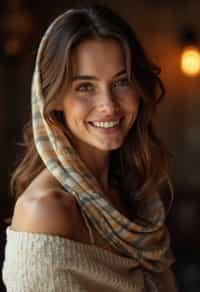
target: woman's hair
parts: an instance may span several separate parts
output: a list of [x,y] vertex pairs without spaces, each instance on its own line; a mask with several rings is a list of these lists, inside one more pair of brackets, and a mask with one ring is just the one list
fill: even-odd
[[[109,180],[112,185],[116,187],[130,200],[154,193],[160,193],[161,187],[167,182],[172,193],[172,189],[169,177],[169,161],[170,155],[166,150],[155,132],[153,121],[158,103],[160,102],[165,92],[163,84],[159,77],[160,69],[149,60],[143,48],[137,38],[132,28],[119,16],[114,13],[107,7],[99,6],[89,6],[82,8],[70,9],[53,27],[50,33],[46,44],[43,50],[40,64],[41,86],[44,98],[44,114],[49,124],[55,129],[56,127],[61,128],[65,133],[66,129],[62,112],[54,111],[56,102],[62,97],[65,90],[70,81],[72,70],[71,58],[74,48],[80,44],[83,40],[97,40],[111,39],[119,41],[125,54],[127,70],[129,77],[136,87],[138,91],[140,99],[140,104],[137,118],[120,149],[115,150],[111,152]],[[25,127],[24,132],[24,140],[23,144],[25,148],[23,159],[20,160],[12,175],[10,185],[12,194],[17,198],[27,187],[45,166],[36,149],[34,142],[31,121],[29,121]]]

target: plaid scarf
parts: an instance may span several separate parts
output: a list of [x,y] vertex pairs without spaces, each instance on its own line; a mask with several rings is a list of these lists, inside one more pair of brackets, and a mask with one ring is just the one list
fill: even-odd
[[40,156],[47,168],[66,190],[73,195],[84,214],[93,226],[109,244],[118,249],[124,256],[131,257],[136,267],[141,266],[147,271],[160,272],[168,268],[174,261],[170,248],[170,244],[169,235],[165,223],[165,212],[163,204],[158,194],[152,194],[145,198],[137,202],[137,212],[132,222],[112,206],[106,198],[100,187],[96,179],[84,164],[66,136],[59,130],[54,131],[46,122],[43,112],[43,106],[44,104],[40,78],[40,60],[46,41],[50,35],[52,27],[58,22],[60,18],[65,16],[66,12],[55,20],[50,26],[41,41],[38,51],[32,85],[32,121],[35,145]]

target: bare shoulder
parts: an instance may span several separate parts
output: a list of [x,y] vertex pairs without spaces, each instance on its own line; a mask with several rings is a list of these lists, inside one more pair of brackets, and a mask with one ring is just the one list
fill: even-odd
[[24,192],[18,199],[15,205],[14,211],[12,219],[11,228],[16,231],[20,231],[42,233],[64,236],[68,238],[72,238],[76,220],[75,219],[75,214],[76,210],[75,201],[74,197],[70,194],[58,187],[58,185],[54,184],[52,178],[50,178],[49,183],[47,185],[47,175],[43,181],[44,182],[38,180],[29,190]]

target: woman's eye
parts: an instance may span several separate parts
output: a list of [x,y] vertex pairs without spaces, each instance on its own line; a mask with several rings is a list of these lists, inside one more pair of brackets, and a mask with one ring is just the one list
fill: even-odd
[[115,82],[114,83],[114,87],[119,86],[125,87],[130,85],[130,80],[129,82],[128,78],[124,78],[119,80]]
[[86,84],[80,84],[80,85],[76,87],[76,91],[81,92],[90,92],[94,89],[92,85],[88,83],[84,83]]

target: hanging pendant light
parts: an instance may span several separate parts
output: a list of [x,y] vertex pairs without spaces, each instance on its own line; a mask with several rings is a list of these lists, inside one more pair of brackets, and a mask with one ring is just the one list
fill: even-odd
[[198,40],[197,35],[193,27],[185,26],[187,27],[182,28],[180,36],[182,46],[180,62],[180,67],[183,74],[188,77],[196,77],[200,75],[200,50],[198,46]]
[[198,48],[194,46],[187,46],[182,50],[181,57],[181,69],[184,74],[185,75],[189,77],[194,77],[199,75],[200,73],[200,53]]

